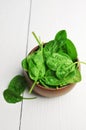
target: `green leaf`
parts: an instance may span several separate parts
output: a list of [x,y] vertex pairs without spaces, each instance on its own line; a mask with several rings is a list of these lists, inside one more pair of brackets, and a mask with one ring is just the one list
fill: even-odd
[[46,63],[49,68],[50,69],[54,71],[56,71],[59,66],[64,63],[66,63],[71,64],[72,62],[73,61],[64,55],[62,55],[58,53],[53,53],[50,57],[49,56],[46,62]]
[[68,39],[65,41],[66,45],[66,49],[67,53],[71,58],[74,62],[77,58],[77,51],[75,46],[71,40]]
[[66,30],[62,30],[58,32],[55,36],[55,41],[60,41],[58,42],[64,41],[67,37],[67,35]]
[[39,81],[42,86],[46,88],[49,88],[49,85],[48,87],[42,79],[39,80]]
[[66,82],[73,83],[80,82],[81,80],[81,74],[79,69],[77,67],[75,70],[75,75],[73,77],[70,73],[69,77],[68,75],[66,80],[68,81]]
[[24,92],[25,88],[27,87],[27,83],[24,76],[18,75],[14,77],[10,82],[8,86],[8,88],[19,95]]
[[39,50],[35,52],[34,55],[29,58],[28,63],[29,70],[28,71],[29,74],[31,79],[36,81],[36,80],[40,79],[44,76],[45,72],[45,68],[43,56],[42,50]]
[[45,44],[43,49],[44,57],[47,58],[53,53],[58,51],[58,44],[53,40],[49,41],[49,42]]
[[53,71],[49,69],[47,69],[45,73],[45,76],[55,76],[55,71]]
[[56,71],[56,75],[59,79],[63,79],[65,77],[70,73],[74,71],[75,71],[75,64],[73,63],[70,64],[70,62],[64,62],[63,64],[59,65],[59,66]]
[[5,91],[4,89],[3,95],[6,102],[11,103],[16,103],[22,101],[23,99],[28,100],[35,99],[37,97],[28,98],[24,98],[24,97],[19,95],[15,92],[13,90],[7,89]]
[[66,53],[62,51],[59,51],[58,54],[59,54],[66,57],[66,58],[71,60],[71,57]]
[[41,82],[43,82],[45,86],[46,88],[46,86],[55,88],[59,83],[59,81],[56,76],[54,71],[53,71],[49,69],[47,70],[46,71],[45,75],[41,80]]
[[5,98],[6,102],[11,103],[15,103],[19,102],[23,100],[23,97],[17,94],[13,91],[9,89],[7,89],[3,92],[4,100]]
[[27,58],[25,58],[23,59],[21,65],[22,63],[22,67],[25,71],[29,71],[28,70]]
[[60,81],[60,85],[61,87],[65,85],[71,84],[72,83],[76,83],[81,81],[81,73],[80,72],[76,67],[75,71],[71,72],[68,76],[61,80]]
[[59,83],[59,79],[57,79],[54,75],[50,76],[52,75],[48,76],[47,76],[42,79],[43,82],[50,87],[55,88],[56,88],[57,85],[58,87]]

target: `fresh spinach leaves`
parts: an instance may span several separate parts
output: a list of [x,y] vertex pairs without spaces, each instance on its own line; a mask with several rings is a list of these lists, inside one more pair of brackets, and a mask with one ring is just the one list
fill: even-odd
[[[43,44],[39,38],[38,38],[34,32],[32,32],[33,35],[38,43],[39,46],[37,50],[31,53],[22,60],[22,68],[27,72],[29,76],[33,81],[33,83],[30,89],[29,93],[31,93],[37,83],[41,84],[42,85],[46,88],[60,88],[64,86],[69,84],[74,83],[81,81],[81,74],[78,67],[78,64],[82,63],[86,64],[86,63],[77,61],[78,57],[77,49],[76,48],[73,42],[67,37],[67,33],[66,30],[62,30],[58,32],[57,32],[54,39],[50,41],[45,44]],[[16,103],[21,101],[24,99],[34,99],[37,97],[28,98],[24,98],[22,95],[27,86],[27,83],[24,76],[18,75],[14,77],[10,82],[7,89],[3,92],[4,99],[9,103]]]
[[22,65],[23,69],[27,71],[30,77],[34,82],[30,90],[30,94],[34,88],[36,83],[39,82],[39,84],[41,84],[45,87],[52,87],[54,88],[61,87],[68,84],[78,82],[81,80],[81,75],[79,69],[78,71],[78,67],[77,63],[74,63],[77,61],[77,57],[78,57],[76,48],[72,41],[67,38],[67,34],[66,30],[62,30],[56,33],[54,40],[52,40],[43,45],[43,43],[38,38],[34,32],[33,33],[34,36],[39,45],[39,49],[34,52],[30,54],[22,61]]

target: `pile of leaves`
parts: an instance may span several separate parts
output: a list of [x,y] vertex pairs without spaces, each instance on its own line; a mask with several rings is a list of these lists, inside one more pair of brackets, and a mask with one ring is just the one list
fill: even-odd
[[25,58],[23,59],[22,64],[23,69],[27,72],[29,77],[34,81],[32,86],[29,92],[31,93],[36,84],[40,84],[47,88],[59,88],[64,87],[64,86],[69,84],[74,83],[81,81],[81,76],[80,72],[78,68],[80,62],[77,61],[77,51],[75,46],[71,40],[67,38],[67,32],[64,30],[60,30],[55,36],[54,40],[52,40],[48,42],[45,44],[44,45],[36,35],[34,32],[32,32],[39,45],[38,49],[35,51],[31,53]]

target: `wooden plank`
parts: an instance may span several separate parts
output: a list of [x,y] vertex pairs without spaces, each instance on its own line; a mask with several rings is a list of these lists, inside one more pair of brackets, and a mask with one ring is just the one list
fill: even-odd
[[[86,81],[85,82],[86,73],[84,72],[86,68],[84,67],[82,71],[83,75],[83,84],[82,82],[76,85],[76,87],[70,92],[68,94],[61,97],[53,98],[47,99],[49,98],[45,98],[38,96],[39,97],[35,100],[31,101],[24,101],[23,105],[22,122],[21,130],[29,129],[32,130],[40,130],[38,129],[45,130],[81,130],[81,129],[85,130],[86,128],[86,122],[85,124],[86,116],[85,117],[86,109],[86,105],[85,101],[86,97],[86,89],[85,85]],[[30,32],[30,36],[28,44],[28,53],[34,46],[38,45],[37,44],[32,35],[31,32],[34,31],[39,35],[44,42],[48,41],[54,38],[56,32],[62,29],[66,29],[68,33],[68,37],[73,40],[78,50],[80,60],[85,60],[86,56],[85,45],[86,40],[85,36],[86,20],[85,14],[86,10],[85,5],[86,5],[86,1],[84,0],[71,0],[73,1],[68,0],[62,1],[64,0],[42,0],[44,1],[37,0],[33,0],[32,3],[31,19]],[[26,92],[25,96],[28,96],[28,93]]]
[[4,89],[6,89],[10,80],[16,75],[19,74],[21,74],[22,69],[21,66],[21,61],[25,55],[26,51],[27,33],[28,20],[29,8],[30,4],[28,0],[22,1],[24,0],[8,0],[10,1],[4,0],[0,0],[0,130],[18,130],[19,128],[20,119],[20,115],[21,103],[15,104],[16,105],[6,103],[3,98],[3,93]]

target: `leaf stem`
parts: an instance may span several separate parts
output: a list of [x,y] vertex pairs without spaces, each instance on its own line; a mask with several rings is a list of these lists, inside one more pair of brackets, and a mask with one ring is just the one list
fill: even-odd
[[23,97],[23,99],[27,100],[36,99],[38,97],[27,98]]
[[42,45],[40,41],[34,32],[32,32],[32,33],[39,45],[41,48],[41,44]]
[[29,93],[30,95],[35,86],[37,82],[38,81],[34,81],[34,82],[29,91]]
[[81,61],[79,62],[77,61],[73,64],[78,64],[76,63],[80,64],[81,63],[86,65],[86,62]]

